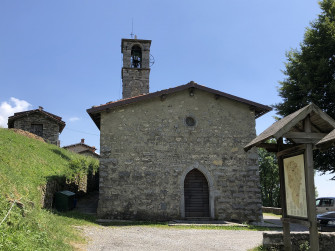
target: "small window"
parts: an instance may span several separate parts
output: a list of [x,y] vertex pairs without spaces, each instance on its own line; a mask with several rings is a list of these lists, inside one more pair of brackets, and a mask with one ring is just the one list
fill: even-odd
[[31,133],[32,133],[38,136],[43,137],[43,124],[31,124]]
[[195,126],[196,122],[194,118],[192,117],[186,117],[185,121],[186,125],[191,127]]

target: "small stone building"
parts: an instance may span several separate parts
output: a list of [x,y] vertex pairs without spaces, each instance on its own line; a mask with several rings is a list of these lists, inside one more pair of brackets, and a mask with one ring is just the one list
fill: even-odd
[[92,157],[98,158],[100,157],[99,154],[96,153],[96,149],[94,146],[90,146],[86,144],[85,143],[85,139],[81,139],[81,142],[79,143],[74,144],[66,146],[63,147],[63,148],[76,153]]
[[193,218],[203,218],[245,221],[261,220],[262,210],[257,155],[255,150],[246,153],[242,148],[255,137],[255,119],[270,111],[270,107],[199,85],[194,82],[149,94],[149,58],[150,40],[122,39],[123,66],[122,70],[123,86],[123,99],[86,110],[100,130],[100,157],[100,177],[98,217],[116,219],[154,219],[159,220]]
[[59,135],[62,131],[66,125],[62,118],[51,113],[44,111],[42,107],[39,107],[39,109],[32,110],[21,112],[16,113],[12,116],[8,118],[8,128],[12,128],[21,129],[33,133],[38,136],[42,137],[46,142],[60,146],[59,145]]

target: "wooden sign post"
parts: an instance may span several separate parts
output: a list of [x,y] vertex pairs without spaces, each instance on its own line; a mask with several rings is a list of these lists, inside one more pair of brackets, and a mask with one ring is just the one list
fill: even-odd
[[[310,224],[309,230],[310,234],[310,246],[311,250],[319,250],[319,242],[317,224],[316,214],[315,193],[314,174],[313,155],[313,145],[307,142],[305,152],[305,170],[306,180],[307,204],[307,208],[308,220]],[[311,124],[310,117],[309,115],[305,118],[304,125],[305,133],[311,134]]]
[[[324,148],[335,142],[335,120],[330,117],[315,105],[312,103],[276,122],[268,128],[243,148],[247,151],[255,146],[264,148],[270,152],[275,152],[278,160],[280,181],[280,189],[282,204],[283,241],[285,250],[291,250],[290,223],[298,223],[309,228],[310,238],[310,249],[313,251],[319,251],[319,239],[317,225],[315,199],[314,169],[313,162],[313,150],[316,146]],[[275,137],[278,143],[268,143],[267,140]],[[283,142],[285,137],[285,145]]]
[[[293,147],[277,153],[280,173],[282,206],[283,212],[282,222],[283,220],[283,237],[285,250],[291,250],[290,223],[297,223],[309,227],[310,239],[310,246],[311,250],[319,250],[319,244],[317,224],[316,214],[315,199],[314,171],[313,162],[313,145],[310,143],[306,143],[297,147]],[[309,114],[304,121],[305,138],[308,139],[308,134],[311,133],[311,127]],[[283,146],[281,138],[279,145]]]

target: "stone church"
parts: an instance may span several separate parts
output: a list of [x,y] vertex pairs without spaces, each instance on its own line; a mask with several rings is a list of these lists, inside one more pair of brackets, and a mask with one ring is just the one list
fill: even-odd
[[245,221],[261,220],[262,215],[259,176],[256,150],[245,152],[242,148],[255,137],[255,119],[270,111],[270,107],[216,90],[192,82],[172,88],[151,93],[149,92],[150,54],[151,40],[129,39],[122,39],[121,51],[123,55],[122,79],[123,83],[123,99],[93,107],[87,110],[93,121],[100,130],[101,151],[98,217],[113,219],[143,219],[158,220],[196,218]]

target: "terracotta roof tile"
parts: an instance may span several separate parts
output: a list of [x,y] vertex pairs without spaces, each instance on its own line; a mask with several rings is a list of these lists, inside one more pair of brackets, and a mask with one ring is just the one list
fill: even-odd
[[61,147],[65,149],[66,149],[77,146],[81,145],[85,147],[91,151],[95,152],[96,150],[97,149],[93,146],[90,146],[84,143],[78,143],[69,145]]

